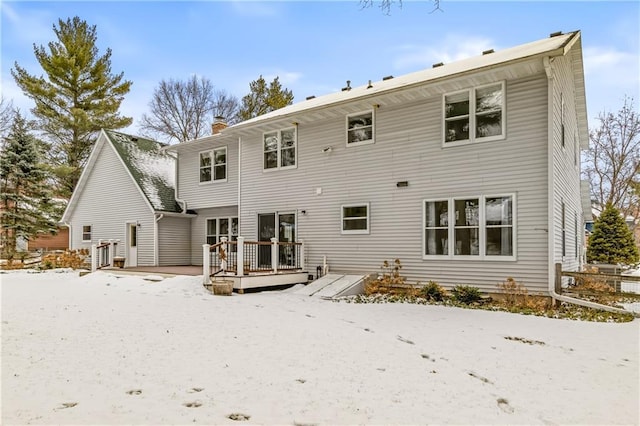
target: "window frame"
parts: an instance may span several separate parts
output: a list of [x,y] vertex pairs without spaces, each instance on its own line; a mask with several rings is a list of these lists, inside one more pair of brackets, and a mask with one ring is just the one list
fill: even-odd
[[[516,193],[501,193],[497,194],[488,194],[448,197],[427,198],[422,200],[422,260],[461,260],[484,261],[517,261],[517,202]],[[455,254],[455,233],[456,229],[455,202],[461,200],[478,200],[479,209],[478,214],[478,255],[469,255]],[[433,229],[445,227],[427,227],[427,218],[426,213],[427,203],[447,202],[447,254],[426,254],[427,246],[427,228]],[[511,223],[507,225],[487,225],[486,201],[493,198],[511,198]],[[512,255],[499,255],[487,254],[487,229],[496,228],[511,228],[511,239]],[[465,226],[457,229],[475,228],[475,226]]]
[[[92,225],[82,225],[82,242],[91,242],[92,240]],[[85,228],[89,228],[88,232],[87,230],[86,232]],[[88,240],[86,237],[88,234]]]
[[[263,132],[261,141],[262,145],[262,158],[263,172],[270,172],[278,170],[283,170],[296,169],[298,164],[298,130],[297,125],[276,130]],[[282,166],[282,150],[294,149],[294,165]],[[273,134],[276,133],[277,142],[277,146],[276,150],[265,151],[265,135]],[[283,148],[282,143],[282,133],[293,129],[293,146]],[[277,153],[276,160],[276,167],[266,168],[265,157],[265,152],[275,152]]]
[[[376,119],[375,114],[375,108],[372,109],[349,114],[345,115],[345,143],[346,147],[352,147],[364,145],[375,144],[375,123]],[[354,117],[368,115],[366,114],[371,114],[371,139],[355,142],[349,143],[349,132],[355,129],[349,129],[349,120]]]
[[[449,147],[504,140],[506,139],[506,112],[507,108],[506,97],[506,80],[501,80],[490,83],[471,87],[461,90],[451,92],[443,93],[442,98],[442,128],[441,141],[442,147]],[[485,111],[478,113],[476,104],[477,96],[477,91],[492,86],[499,86],[502,94],[501,99],[501,132],[499,135],[487,136],[477,136],[477,117],[488,114],[493,111]],[[469,135],[467,139],[451,141],[447,141],[447,128],[446,123],[457,117],[462,117],[466,115],[464,114],[454,117],[446,117],[447,97],[463,93],[467,93],[469,105],[469,110],[466,116],[468,117]]]
[[[204,222],[205,232],[205,243],[210,245],[214,245],[220,242],[220,237],[227,237],[229,241],[236,241],[238,236],[238,216],[218,216],[214,217],[206,217]],[[220,220],[227,220],[228,226],[228,230],[227,234],[220,234]],[[215,221],[215,234],[209,234],[209,221],[213,221],[211,220]],[[212,237],[216,239],[214,244],[209,243],[209,238]],[[235,219],[236,226],[234,233],[233,223]]]
[[[340,218],[340,229],[342,235],[366,235],[370,234],[370,228],[371,224],[370,219],[371,214],[370,207],[370,202],[364,203],[354,203],[344,204],[340,206],[341,211]],[[345,208],[352,208],[354,207],[366,207],[366,216],[349,217],[345,220],[362,220],[364,217],[366,220],[366,229],[350,230],[344,230],[345,212]]]
[[[228,150],[226,145],[199,152],[198,154],[199,166],[198,172],[199,180],[199,185],[206,185],[214,183],[220,183],[227,182],[228,170]],[[215,174],[215,168],[220,165],[224,165],[224,173],[225,177],[221,179],[216,179]],[[220,151],[224,149],[225,158],[225,162],[220,164],[216,164],[216,152]],[[202,158],[202,154],[209,154],[211,161],[208,166],[201,166]],[[203,168],[207,168],[211,171],[209,173],[210,179],[208,180],[201,180],[201,172]]]

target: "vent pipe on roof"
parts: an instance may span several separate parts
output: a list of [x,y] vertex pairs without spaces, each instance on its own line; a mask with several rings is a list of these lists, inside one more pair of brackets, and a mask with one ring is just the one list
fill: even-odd
[[342,91],[347,91],[351,90],[350,84],[351,82],[352,81],[348,80],[345,82],[347,83],[346,87],[342,88]]
[[438,62],[440,63],[436,63],[432,65],[432,68],[440,67],[444,65],[444,63],[442,62]]
[[228,125],[224,117],[220,116],[215,116],[214,121],[211,126],[212,130],[212,135],[214,135],[219,133],[227,127],[228,127]]
[[310,100],[315,98],[316,97],[315,95],[311,95],[311,96],[306,97],[306,100]]
[[373,87],[371,79],[370,81],[369,79],[367,89],[369,89]]
[[554,32],[549,35],[550,38],[559,36],[563,35],[562,31],[556,31],[558,32]]
[[389,75],[382,78],[383,81],[389,80],[394,78],[393,75]]
[[489,49],[484,51],[483,50],[482,55],[486,55],[489,54],[494,53],[494,49]]

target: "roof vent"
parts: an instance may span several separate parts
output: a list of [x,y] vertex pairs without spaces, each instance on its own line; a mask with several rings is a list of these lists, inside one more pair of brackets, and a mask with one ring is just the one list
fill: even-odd
[[444,63],[442,62],[438,62],[440,63],[436,63],[432,65],[432,68],[440,67],[444,65]]
[[382,78],[383,81],[389,80],[394,78],[393,75],[389,75]]
[[316,97],[315,95],[311,95],[311,96],[306,97],[306,100],[310,100],[315,98]]
[[347,80],[346,83],[347,83],[346,87],[342,88],[342,91],[349,91],[351,90],[351,86],[350,85],[351,81],[349,80]]
[[489,54],[494,53],[494,49],[487,49],[489,50],[484,50],[482,53],[482,55],[486,55]]
[[368,83],[367,89],[369,89],[373,87],[371,80],[369,80]]
[[554,32],[549,35],[550,38],[559,36],[563,35],[562,31],[556,31],[558,32]]

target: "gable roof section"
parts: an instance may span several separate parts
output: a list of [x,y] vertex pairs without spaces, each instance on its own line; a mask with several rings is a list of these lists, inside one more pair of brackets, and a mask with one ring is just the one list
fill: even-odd
[[482,70],[505,65],[509,63],[548,56],[558,56],[567,54],[568,49],[580,38],[580,32],[576,31],[565,34],[552,36],[544,39],[501,50],[488,54],[470,58],[380,81],[374,82],[370,85],[364,85],[299,102],[271,112],[236,124],[225,129],[220,133],[229,133],[259,123],[274,119],[290,117],[303,112],[318,110],[327,107],[337,105],[358,99],[388,93],[442,80],[448,78]]
[[155,141],[110,130],[105,130],[104,132],[133,178],[135,182],[145,196],[152,207],[156,211],[173,212],[180,213],[181,209],[175,198],[175,157],[162,149],[167,145]]

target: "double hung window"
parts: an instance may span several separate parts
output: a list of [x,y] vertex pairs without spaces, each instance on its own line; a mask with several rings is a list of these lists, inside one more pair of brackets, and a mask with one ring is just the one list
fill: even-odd
[[227,147],[221,147],[209,151],[201,152],[199,156],[200,160],[200,183],[215,181],[225,181],[227,176]]
[[363,204],[351,205],[342,205],[341,220],[342,223],[341,234],[369,234],[369,206],[368,202]]
[[504,82],[501,82],[444,95],[444,140],[445,146],[461,143],[468,143],[495,140],[504,138],[505,132],[504,112],[505,88]]
[[297,141],[296,128],[290,128],[271,132],[263,134],[263,166],[264,170],[292,168],[296,167],[296,153]]
[[221,237],[227,237],[229,241],[236,241],[238,236],[238,217],[225,217],[223,218],[215,218],[207,219],[206,224],[206,240],[207,244],[213,245],[221,242]]
[[455,257],[476,258],[493,258],[505,260],[514,260],[514,235],[513,195],[504,196],[484,196],[446,199],[438,200],[424,200],[424,247],[423,254],[425,258]]
[[83,225],[82,230],[82,241],[84,242],[91,241],[92,239],[92,226],[90,225]]
[[347,146],[350,146],[373,143],[374,141],[374,116],[372,111],[361,113],[347,116]]

